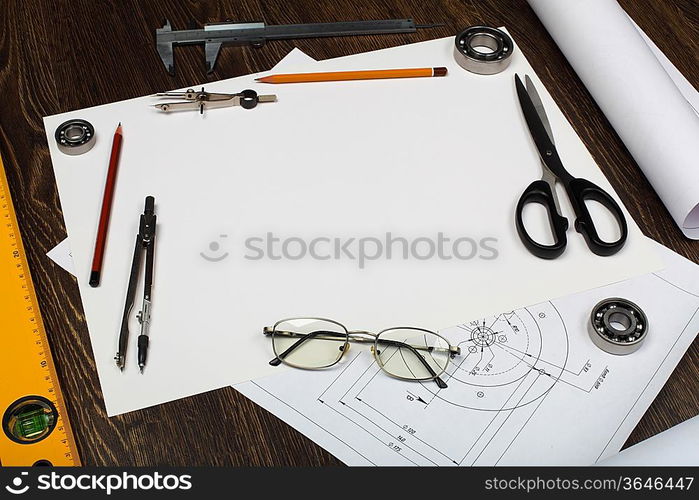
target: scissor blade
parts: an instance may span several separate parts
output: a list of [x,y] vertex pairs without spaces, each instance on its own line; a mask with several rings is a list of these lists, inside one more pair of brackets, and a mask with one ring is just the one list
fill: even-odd
[[538,93],[532,81],[528,75],[525,75],[525,79],[526,89],[541,121],[548,134],[551,143],[555,144],[555,142],[545,109]]
[[543,161],[547,159],[555,149],[555,145],[551,140],[549,134],[536,109],[535,105],[521,80],[518,75],[515,75],[515,81],[518,98],[527,124],[531,135]]

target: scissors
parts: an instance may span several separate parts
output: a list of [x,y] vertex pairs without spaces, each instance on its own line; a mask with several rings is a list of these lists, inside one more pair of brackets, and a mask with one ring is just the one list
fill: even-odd
[[[566,232],[569,227],[568,219],[562,215],[556,191],[556,183],[561,182],[573,208],[576,217],[574,225],[576,231],[582,234],[590,250],[596,255],[607,256],[615,254],[624,246],[628,232],[626,221],[623,213],[616,201],[603,189],[586,179],[573,177],[564,167],[555,146],[549,122],[541,100],[529,76],[525,76],[526,88],[519,77],[515,74],[515,84],[518,97],[523,114],[533,140],[538,150],[543,170],[542,178],[531,183],[521,195],[516,208],[516,226],[522,242],[532,254],[545,259],[555,259],[563,253],[567,244]],[[538,203],[546,208],[555,243],[549,245],[538,243],[527,233],[523,220],[523,210],[528,203]],[[620,236],[616,241],[608,242],[601,239],[585,203],[588,200],[597,201],[610,211],[616,220],[620,230]]]

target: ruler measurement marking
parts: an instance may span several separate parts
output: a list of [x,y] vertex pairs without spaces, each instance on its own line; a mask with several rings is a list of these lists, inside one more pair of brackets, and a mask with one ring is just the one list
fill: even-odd
[[[36,300],[31,282],[31,276],[23,249],[17,236],[19,228],[15,226],[15,220],[13,216],[11,200],[8,194],[7,182],[2,162],[0,158],[0,205],[5,222],[6,233],[9,237],[10,254],[12,258],[16,259],[15,268],[15,284],[19,283],[24,303],[25,319],[29,327],[28,331],[35,337],[36,354],[39,359],[38,366],[42,371],[43,377],[50,400],[58,410],[58,415],[54,432],[58,432],[57,441],[64,446],[63,456],[78,466],[80,462],[73,457],[69,427],[63,423],[68,422],[63,399],[57,386],[57,381],[53,366],[53,361],[48,342],[46,333],[40,318],[37,319],[38,310],[36,306]],[[25,262],[27,267],[25,271]]]

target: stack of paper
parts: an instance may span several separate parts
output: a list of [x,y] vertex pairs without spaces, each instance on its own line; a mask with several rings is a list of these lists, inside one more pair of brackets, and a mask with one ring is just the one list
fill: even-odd
[[[163,114],[152,107],[154,98],[137,99],[45,118],[45,125],[93,348],[108,413],[113,415],[276,372],[268,364],[269,346],[260,329],[284,317],[306,315],[330,317],[359,328],[376,329],[403,323],[439,330],[471,317],[519,307],[653,271],[661,265],[628,213],[630,233],[625,249],[613,257],[601,258],[590,253],[581,236],[571,233],[566,254],[554,262],[535,258],[523,247],[514,228],[514,206],[523,189],[541,174],[539,159],[520,112],[513,85],[513,73],[529,74],[539,89],[563,159],[570,172],[614,192],[518,48],[506,73],[486,77],[467,73],[452,60],[452,37],[305,65],[291,60],[285,71],[447,66],[450,74],[443,78],[318,83],[261,88],[252,75],[206,85],[208,91],[236,92],[248,87],[278,95],[278,101],[249,110],[231,108],[207,112]],[[159,228],[156,249],[149,365],[142,377],[134,365],[135,348],[122,374],[113,362],[138,218],[146,195],[155,196]],[[122,121],[124,140],[101,286],[93,290],[87,284],[112,129]],[[74,116],[89,120],[97,129],[98,141],[91,153],[73,158],[59,153],[51,136],[59,123]]]
[[[108,413],[113,415],[231,384],[348,463],[386,465],[589,464],[616,453],[699,330],[697,267],[664,249],[662,260],[627,213],[630,233],[626,247],[614,257],[600,258],[590,253],[580,236],[571,232],[567,252],[555,262],[536,259],[524,249],[514,230],[514,206],[523,189],[541,174],[539,160],[520,113],[513,86],[513,74],[530,74],[541,94],[563,161],[571,172],[614,192],[518,48],[506,73],[485,77],[466,73],[452,60],[452,37],[317,63],[296,49],[273,70],[279,72],[447,66],[447,78],[323,83],[262,87],[252,75],[206,85],[208,91],[235,92],[251,86],[261,93],[276,93],[280,101],[250,110],[232,109],[164,115],[152,108],[153,98],[140,98],[44,119],[70,241],[54,251],[52,257],[77,275]],[[358,350],[330,371],[309,372],[269,366],[270,344],[260,331],[280,318],[299,315],[328,316],[355,328],[378,329],[404,323],[440,330],[464,351],[447,372],[448,389],[394,380],[381,373],[368,352]],[[124,374],[113,363],[137,219],[146,195],[154,195],[159,222],[149,364],[143,377],[135,368],[133,348]],[[615,295],[627,297],[646,309],[653,330],[642,349],[628,357],[612,356],[598,349],[589,339],[585,320],[597,300]],[[101,287],[92,290],[87,280],[109,150],[108,134],[120,120],[124,126],[124,144]],[[79,157],[65,157],[53,145],[52,132],[60,122],[76,116],[93,122],[100,138],[92,153]],[[470,343],[475,325],[491,328],[494,342],[474,351]],[[469,317],[476,321],[449,329]],[[564,197],[563,211],[573,217]]]

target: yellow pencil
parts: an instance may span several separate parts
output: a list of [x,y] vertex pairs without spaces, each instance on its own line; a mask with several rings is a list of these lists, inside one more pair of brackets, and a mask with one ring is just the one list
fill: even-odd
[[277,84],[284,83],[335,81],[374,79],[404,78],[421,77],[432,77],[445,76],[447,73],[447,67],[436,67],[432,68],[418,68],[398,69],[376,70],[352,71],[327,72],[313,73],[285,74],[270,75],[265,77],[257,78],[256,82]]

